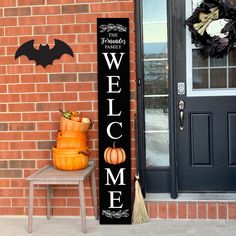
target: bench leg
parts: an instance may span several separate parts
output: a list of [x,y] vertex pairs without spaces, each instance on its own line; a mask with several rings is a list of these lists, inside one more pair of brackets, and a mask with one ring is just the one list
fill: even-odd
[[95,218],[98,219],[98,215],[97,204],[97,199],[96,184],[95,171],[94,169],[91,175],[91,180],[92,194],[94,209]]
[[32,233],[32,228],[33,212],[33,199],[34,183],[33,185],[32,181],[30,181],[29,186],[29,201],[28,216],[28,232],[31,233]]
[[52,189],[50,185],[47,185],[47,219],[49,220],[51,216],[51,197]]
[[86,225],[86,214],[85,203],[84,188],[84,183],[85,182],[81,181],[79,183],[79,189],[80,205],[80,213],[82,224],[82,230],[85,234],[87,232]]

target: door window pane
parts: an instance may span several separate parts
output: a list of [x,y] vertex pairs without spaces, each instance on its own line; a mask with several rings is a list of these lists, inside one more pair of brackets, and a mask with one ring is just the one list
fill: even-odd
[[213,67],[219,67],[226,66],[227,57],[226,56],[222,58],[210,58],[210,66]]
[[144,66],[145,90],[145,94],[149,95],[156,94],[168,94],[168,86],[167,69],[168,71],[167,65],[167,61],[165,60],[148,60],[144,62]]
[[143,0],[143,37],[144,59],[143,57],[144,65],[144,102],[145,120],[146,166],[169,166],[169,138],[168,115],[168,59],[167,36],[167,11],[166,0]]
[[193,88],[195,89],[199,89],[208,88],[208,70],[204,69],[193,69]]
[[230,68],[229,71],[229,87],[232,88],[236,88],[236,68]]
[[208,65],[208,58],[204,57],[206,58],[204,58],[200,55],[199,50],[193,50],[193,67],[207,67]]
[[231,49],[230,53],[229,51],[229,57],[228,55],[229,59],[229,66],[236,66],[236,49],[234,48],[235,49]]
[[211,69],[211,73],[210,75],[211,79],[210,82],[211,80],[210,87],[213,88],[225,88],[227,87],[226,74],[226,69],[214,69],[212,71]]
[[148,131],[168,131],[168,109],[167,104],[168,106],[168,99],[167,97],[164,97],[160,98],[145,98],[145,130]]
[[148,167],[155,166],[169,166],[169,133],[167,132],[160,132],[156,133],[146,133],[146,164]]

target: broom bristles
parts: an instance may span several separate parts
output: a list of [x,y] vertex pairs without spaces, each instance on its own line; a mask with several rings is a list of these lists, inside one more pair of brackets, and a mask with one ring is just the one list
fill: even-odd
[[135,198],[133,207],[132,222],[135,224],[140,224],[145,223],[149,221],[149,219],[146,207],[144,201],[143,197],[139,183],[139,182],[136,178],[135,183]]

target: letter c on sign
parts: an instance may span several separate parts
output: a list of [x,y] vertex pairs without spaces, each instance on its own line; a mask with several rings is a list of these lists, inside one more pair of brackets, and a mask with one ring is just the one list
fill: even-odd
[[119,137],[114,137],[111,133],[111,128],[114,124],[118,124],[121,128],[122,126],[122,122],[118,123],[120,122],[114,122],[110,123],[107,127],[107,132],[108,136],[112,139],[118,139],[122,137],[122,133]]

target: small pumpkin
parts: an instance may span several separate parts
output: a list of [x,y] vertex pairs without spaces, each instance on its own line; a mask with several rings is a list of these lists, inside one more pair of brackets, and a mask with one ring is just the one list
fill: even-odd
[[115,142],[113,142],[113,147],[107,147],[104,152],[104,159],[106,163],[114,165],[120,164],[124,162],[125,162],[126,158],[126,154],[123,148],[120,147],[118,148],[115,147]]

